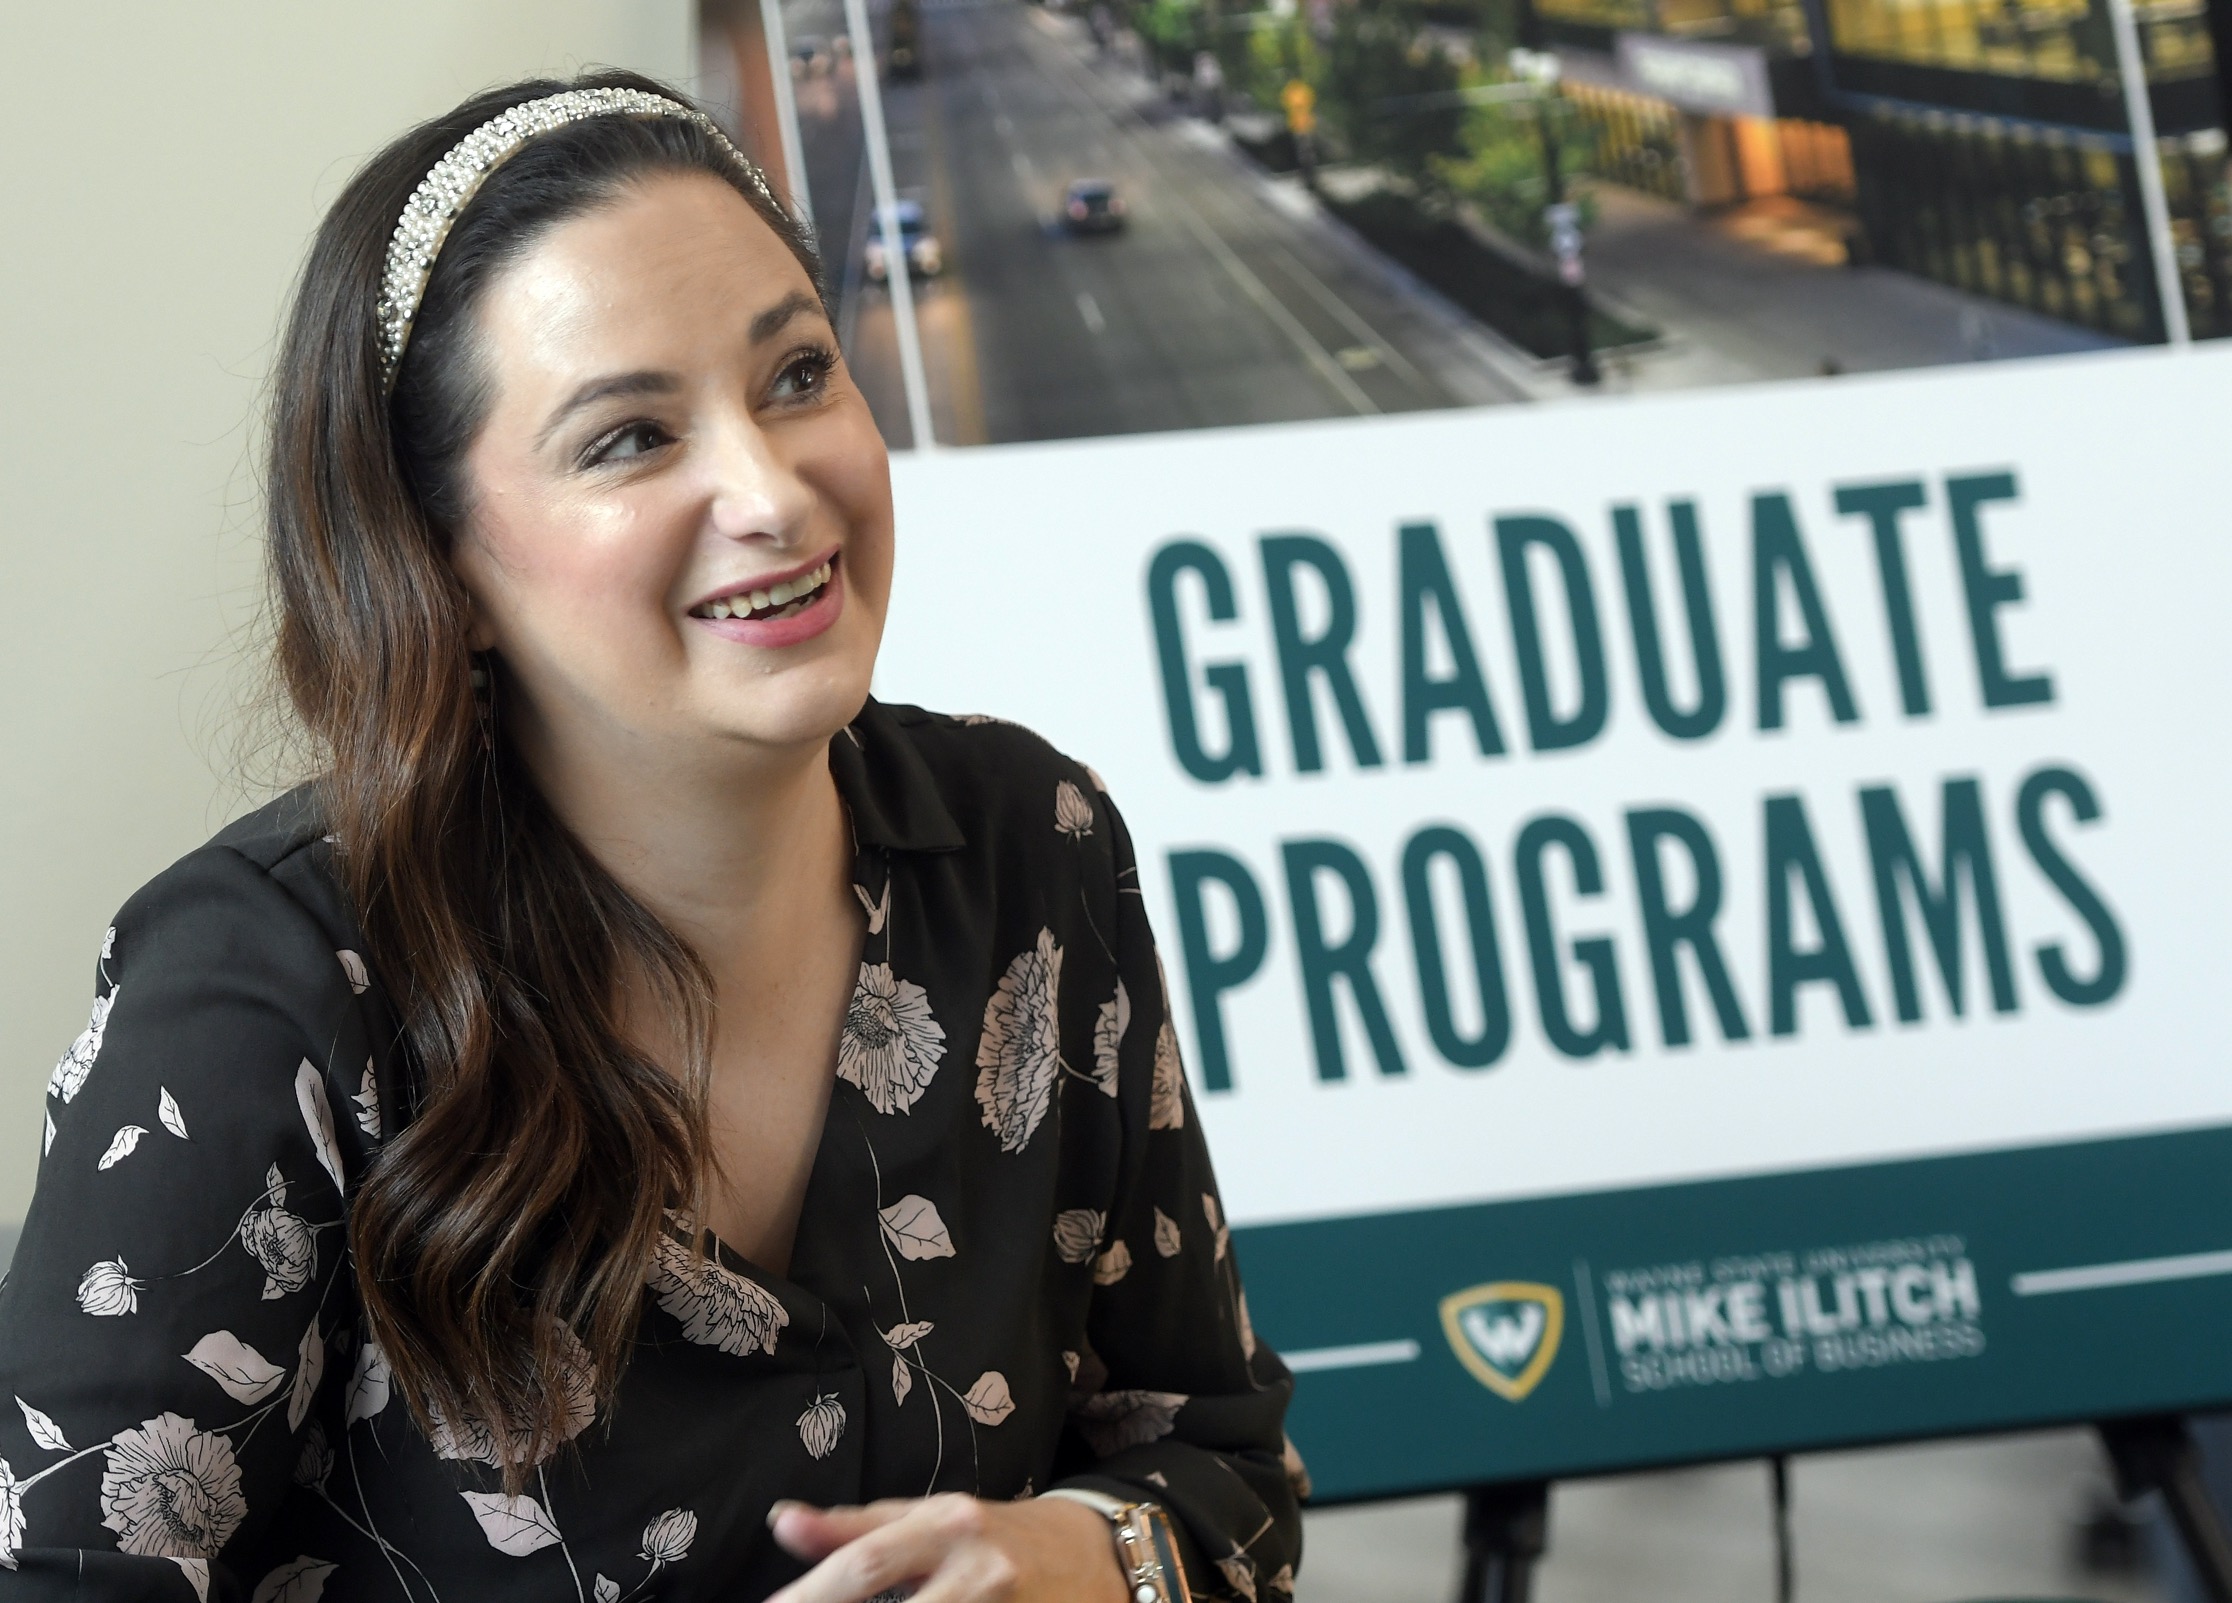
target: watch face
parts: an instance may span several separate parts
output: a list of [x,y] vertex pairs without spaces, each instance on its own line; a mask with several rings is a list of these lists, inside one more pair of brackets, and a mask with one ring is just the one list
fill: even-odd
[[1170,1603],[1190,1603],[1190,1595],[1168,1515],[1161,1508],[1151,1507],[1145,1510],[1145,1524],[1154,1556],[1160,1564]]

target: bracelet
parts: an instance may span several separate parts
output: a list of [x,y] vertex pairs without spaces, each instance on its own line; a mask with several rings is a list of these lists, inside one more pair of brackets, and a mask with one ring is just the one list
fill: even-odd
[[1110,1522],[1118,1560],[1131,1603],[1192,1603],[1168,1514],[1152,1502],[1122,1500],[1086,1488],[1057,1487],[1039,1495],[1071,1501],[1093,1510]]

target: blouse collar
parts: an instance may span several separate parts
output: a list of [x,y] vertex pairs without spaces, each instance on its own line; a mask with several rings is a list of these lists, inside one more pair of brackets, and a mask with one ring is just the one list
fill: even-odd
[[850,811],[857,844],[903,851],[938,852],[959,850],[967,841],[945,803],[934,775],[904,728],[889,708],[871,697],[854,720],[831,741],[830,767],[840,793]]

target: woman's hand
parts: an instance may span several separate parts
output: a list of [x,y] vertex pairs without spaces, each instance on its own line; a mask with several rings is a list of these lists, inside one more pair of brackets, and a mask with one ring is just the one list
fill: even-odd
[[957,1493],[920,1500],[892,1500],[825,1510],[794,1502],[777,1503],[769,1517],[778,1544],[815,1567],[768,1603],[862,1603],[896,1587],[914,1586],[914,1603],[1129,1603],[1109,1523],[1092,1509],[1060,1498],[991,1503]]

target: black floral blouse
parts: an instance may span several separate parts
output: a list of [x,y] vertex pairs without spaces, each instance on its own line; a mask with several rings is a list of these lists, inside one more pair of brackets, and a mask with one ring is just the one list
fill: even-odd
[[761,1597],[801,1572],[765,1528],[775,1498],[830,1504],[953,1490],[1004,1500],[1069,1483],[1162,1502],[1177,1520],[1195,1592],[1277,1602],[1293,1589],[1301,1468],[1282,1432],[1289,1373],[1253,1336],[1207,1152],[1189,1099],[1127,833],[1093,775],[1015,726],[869,703],[830,750],[856,838],[855,881],[869,932],[788,1278],[764,1272],[715,1243],[708,1258],[675,1243],[649,1266],[638,1347],[606,1418],[581,1384],[568,1443],[506,1497],[491,1430],[470,1418],[417,1430],[361,1320],[343,1223],[353,1187],[413,1098],[392,1004],[368,967],[305,792],[242,819],[133,897],[103,941],[92,1019],[52,1075],[38,1187],[0,1304],[0,1539],[0,1597],[465,1603],[507,1598],[603,1603]]

